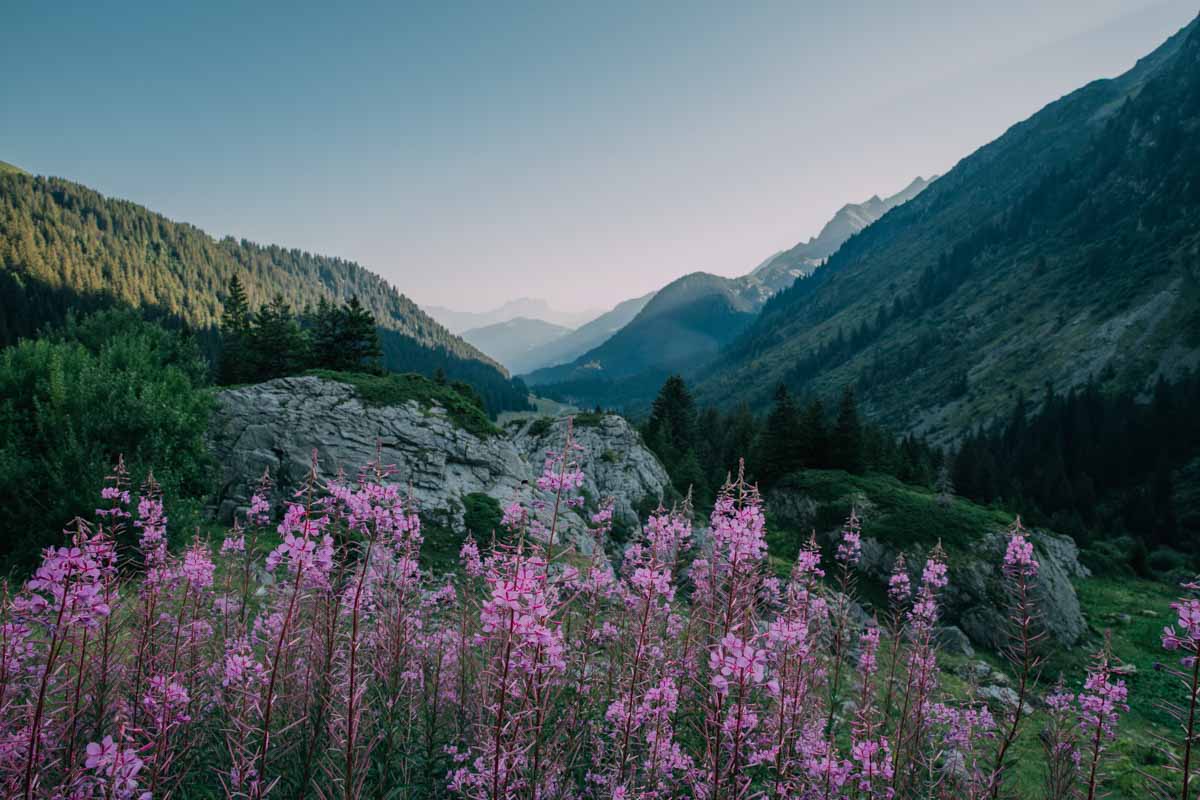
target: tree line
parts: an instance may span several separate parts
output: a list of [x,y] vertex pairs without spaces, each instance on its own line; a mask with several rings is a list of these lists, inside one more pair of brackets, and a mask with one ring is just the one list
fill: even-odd
[[[490,413],[528,408],[525,384],[511,380],[498,365],[440,325],[388,283],[356,263],[279,246],[266,246],[228,237],[217,240],[192,225],[175,222],[134,203],[106,197],[82,185],[61,179],[4,173],[0,175],[0,348],[63,326],[69,317],[107,309],[131,309],[169,329],[189,333],[207,358],[220,366],[220,333],[233,280],[239,280],[249,308],[298,309],[297,317],[325,302],[348,303],[353,297],[377,322],[384,368],[397,372],[416,372],[432,377],[440,367],[450,379],[468,381],[484,398]],[[286,338],[292,334],[278,324],[275,331]]]
[[341,371],[381,372],[382,350],[373,315],[361,304],[356,296],[339,306],[322,297],[316,305],[295,313],[281,294],[257,309],[252,309],[240,280],[235,276],[231,282],[221,323],[220,382],[224,384],[253,383],[294,374],[311,369],[327,369]]
[[640,430],[647,445],[664,464],[676,490],[683,494],[690,490],[700,506],[712,501],[716,491],[744,458],[747,477],[768,490],[787,475],[802,469],[841,469],[858,475],[868,470],[884,471],[910,483],[933,485],[942,461],[942,452],[911,436],[899,438],[882,428],[865,422],[859,415],[854,387],[845,387],[835,408],[829,409],[820,398],[797,399],[783,383],[777,386],[772,407],[765,417],[754,415],[746,403],[729,412],[714,407],[698,408],[683,378],[677,375],[666,380],[653,403],[650,415]]
[[1047,385],[1039,408],[1035,412],[1026,396],[1018,397],[1008,417],[973,433],[963,441],[954,458],[953,481],[959,494],[982,503],[1000,503],[1019,511],[1033,523],[1050,525],[1086,542],[1089,537],[1131,536],[1148,546],[1196,552],[1200,541],[1200,428],[1200,374],[1192,373],[1173,382],[1160,377],[1145,403],[1132,391],[1104,394],[1096,380],[1060,395]]

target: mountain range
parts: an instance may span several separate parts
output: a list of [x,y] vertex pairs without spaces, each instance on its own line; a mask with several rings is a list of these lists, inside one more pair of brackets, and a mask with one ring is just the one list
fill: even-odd
[[538,320],[571,330],[602,314],[599,310],[563,311],[555,309],[544,299],[523,297],[508,301],[496,308],[481,312],[460,311],[434,305],[422,306],[427,313],[454,334],[461,334],[469,330],[483,328],[520,318]]
[[929,187],[847,240],[819,269],[770,299],[746,330],[710,364],[690,370],[700,402],[727,405],[745,401],[762,408],[780,382],[801,393],[831,397],[847,384],[856,386],[865,412],[895,427],[946,442],[1006,411],[1020,395],[1036,399],[1048,384],[1060,392],[1094,379],[1104,389],[1137,388],[1200,364],[1200,20],[1194,20],[1122,76],[1093,82],[1055,101],[968,156]]
[[875,196],[862,203],[844,205],[817,235],[787,251],[774,254],[745,275],[731,278],[700,272],[685,275],[659,290],[626,325],[602,342],[562,364],[533,371],[524,377],[528,383],[585,405],[614,403],[626,407],[646,399],[666,375],[676,371],[689,371],[709,361],[747,329],[769,298],[819,267],[826,256],[836,250],[841,243],[895,207],[922,192],[934,179],[917,178],[900,192],[885,199]]
[[571,333],[572,329],[538,319],[517,317],[505,321],[467,330],[462,333],[462,338],[499,362],[514,373],[522,371],[530,362],[531,355],[540,348]]

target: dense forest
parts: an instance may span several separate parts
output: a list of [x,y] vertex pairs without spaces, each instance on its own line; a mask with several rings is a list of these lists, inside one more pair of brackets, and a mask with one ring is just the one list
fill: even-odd
[[112,310],[78,319],[70,315],[64,324],[36,340],[27,339],[0,351],[0,502],[5,506],[9,533],[0,540],[0,566],[27,568],[44,546],[61,542],[63,524],[78,515],[90,515],[96,505],[97,492],[119,457],[139,482],[149,479],[170,496],[169,509],[184,533],[203,519],[202,508],[211,492],[215,467],[205,440],[212,398],[208,388],[210,370],[193,337],[144,320],[134,312]]
[[746,403],[729,412],[713,407],[699,408],[683,378],[674,375],[664,383],[641,430],[645,441],[665,465],[679,494],[691,491],[702,508],[744,456],[746,475],[766,491],[785,484],[785,477],[803,470],[842,470],[850,474],[881,473],[936,491],[940,496],[955,496],[1020,514],[1030,523],[1070,534],[1083,547],[1101,546],[1110,558],[1129,561],[1143,575],[1184,566],[1200,552],[1200,422],[1200,374],[1193,373],[1175,382],[1159,379],[1144,397],[1131,392],[1103,392],[1103,376],[1061,395],[1048,387],[1038,404],[1021,396],[1009,415],[979,428],[946,452],[915,436],[899,437],[860,418],[854,387],[845,387],[834,409],[815,398],[799,400],[781,383],[767,414],[755,414]]
[[279,301],[294,310],[315,309],[322,301],[336,303],[355,299],[380,327],[382,367],[395,372],[417,372],[432,376],[440,367],[450,378],[470,382],[486,400],[490,413],[527,407],[527,391],[522,383],[511,381],[501,366],[446,330],[385,281],[354,262],[230,238],[216,240],[192,225],[174,222],[134,203],[109,198],[78,184],[56,178],[32,177],[18,172],[0,172],[0,347],[62,323],[68,314],[123,307],[133,308],[173,329],[193,329],[198,346],[214,361],[219,345],[215,334],[229,300],[228,287],[237,277],[249,306],[260,307]]
[[1103,394],[1097,380],[1061,395],[1048,387],[1036,412],[1026,398],[1019,398],[1008,417],[965,438],[954,460],[953,486],[962,495],[983,503],[999,502],[1023,513],[1032,522],[1051,525],[1086,542],[1090,536],[1132,535],[1142,548],[1169,548],[1195,553],[1200,542],[1200,497],[1195,496],[1200,480],[1200,377],[1194,373],[1175,382],[1158,379],[1147,401],[1130,392]]

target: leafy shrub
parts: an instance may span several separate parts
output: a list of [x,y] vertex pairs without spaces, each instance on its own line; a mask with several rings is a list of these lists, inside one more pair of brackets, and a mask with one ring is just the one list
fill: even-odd
[[8,534],[0,540],[0,556],[9,566],[28,565],[43,546],[59,541],[62,523],[79,515],[87,515],[96,507],[94,499],[108,467],[121,456],[137,482],[145,478],[153,465],[155,478],[173,502],[172,513],[192,508],[210,492],[213,471],[204,440],[212,399],[204,388],[208,370],[193,342],[185,336],[144,321],[132,313],[111,311],[68,323],[50,338],[22,342],[0,353],[0,502],[6,507]]
[[489,495],[482,493],[469,493],[463,497],[464,513],[464,522],[466,530],[479,541],[487,542],[501,527],[502,512],[499,502]]
[[549,433],[553,426],[554,420],[552,417],[542,416],[533,421],[530,425],[529,430],[529,435],[536,438],[541,437]]

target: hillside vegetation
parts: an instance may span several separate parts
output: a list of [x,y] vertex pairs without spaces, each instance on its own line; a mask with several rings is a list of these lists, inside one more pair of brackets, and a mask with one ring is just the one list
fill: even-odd
[[525,389],[512,384],[499,364],[441,326],[387,282],[354,262],[272,245],[266,246],[228,237],[218,241],[192,225],[172,221],[137,204],[108,197],[71,181],[0,170],[0,347],[37,334],[43,328],[61,323],[68,314],[116,306],[129,307],[173,325],[186,325],[201,333],[204,349],[214,351],[213,332],[223,315],[232,279],[238,278],[252,309],[278,300],[297,312],[316,307],[321,300],[346,301],[355,296],[379,324],[384,366],[395,371],[416,371],[431,374],[440,367],[451,377],[470,381],[495,400],[495,410],[525,407]]

